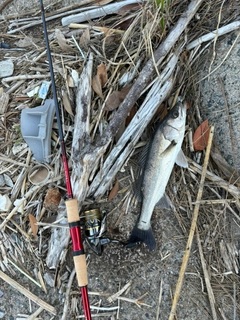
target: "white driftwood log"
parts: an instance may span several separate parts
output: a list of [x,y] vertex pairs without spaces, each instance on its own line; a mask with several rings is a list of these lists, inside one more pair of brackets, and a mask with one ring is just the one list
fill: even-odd
[[94,197],[102,196],[108,188],[111,182],[126,160],[131,153],[138,141],[142,133],[152,118],[158,107],[169,94],[174,80],[168,80],[172,75],[178,60],[178,55],[173,55],[160,76],[160,79],[156,78],[156,80],[145,100],[142,106],[133,119],[125,131],[123,135],[106,160],[100,174],[98,173],[89,188],[89,178],[93,171],[99,170],[99,160],[106,150],[108,146],[108,141],[101,145],[92,145],[90,140],[89,131],[89,125],[91,97],[92,55],[89,59],[79,81],[77,96],[77,106],[75,120],[75,126],[72,147],[72,153],[73,171],[71,176],[72,180],[73,190],[74,197],[78,200],[80,209],[86,196],[94,195]]
[[173,55],[173,56],[165,68],[160,76],[160,79],[157,77],[155,82],[145,99],[142,105],[122,135],[115,147],[114,147],[105,161],[100,173],[97,174],[90,187],[88,194],[88,196],[93,196],[97,198],[103,195],[109,187],[113,179],[131,153],[141,136],[143,132],[156,112],[159,106],[166,98],[169,94],[172,88],[173,82],[172,78],[169,80],[173,73],[177,64],[178,59],[178,55]]
[[126,5],[134,3],[141,3],[141,0],[125,0],[123,1],[114,3],[100,7],[86,11],[82,13],[77,14],[62,18],[62,26],[66,26],[72,23],[80,23],[86,21],[87,21],[115,13],[121,8]]
[[95,153],[91,154],[91,151],[89,154],[89,148],[91,144],[89,132],[90,132],[90,118],[91,96],[92,69],[93,67],[93,56],[94,55],[90,54],[88,61],[82,72],[81,76],[79,80],[77,91],[76,102],[76,109],[75,124],[73,136],[72,149],[72,169],[73,167],[71,178],[74,196],[78,201],[80,205],[86,196],[89,176],[93,162],[95,163],[96,156]]
[[165,39],[156,50],[154,54],[154,62],[152,58],[147,62],[134,83],[126,97],[120,106],[117,112],[112,119],[109,124],[103,135],[97,143],[102,144],[107,142],[109,143],[115,135],[119,129],[122,123],[129,113],[137,100],[141,95],[144,90],[149,84],[151,80],[156,72],[156,64],[160,65],[164,59],[179,39],[182,33],[185,29],[192,18],[196,13],[199,7],[203,0],[193,0],[188,6],[187,10],[183,13],[175,25],[171,30],[168,35]]
[[225,34],[233,31],[239,29],[240,25],[240,21],[236,21],[229,24],[211,32],[193,41],[186,46],[187,50],[190,50],[203,43],[211,40],[217,37],[221,36]]
[[[68,228],[62,227],[64,228],[53,228],[52,231],[49,243],[49,248],[46,260],[46,263],[49,269],[56,269],[56,268],[58,264],[62,253],[64,249],[68,246],[70,238],[70,233]],[[57,221],[64,217],[64,219],[59,223],[64,225],[68,224],[66,209],[64,201],[62,200],[59,206],[58,210]]]

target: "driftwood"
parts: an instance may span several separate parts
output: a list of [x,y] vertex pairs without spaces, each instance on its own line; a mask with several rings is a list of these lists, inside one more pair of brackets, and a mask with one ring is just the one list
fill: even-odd
[[[89,167],[92,163],[91,159],[94,159],[96,155],[94,154],[92,155],[87,152],[82,156],[84,151],[89,147],[90,143],[90,117],[91,95],[91,88],[93,60],[92,54],[90,54],[88,61],[83,71],[79,80],[77,91],[76,102],[77,106],[75,120],[75,126],[73,135],[72,150],[72,158],[73,166],[71,178],[72,179],[73,193],[77,198],[80,202],[85,199],[87,191],[87,187],[89,175]],[[96,154],[99,150],[95,150]]]
[[[146,98],[143,104],[130,124],[106,160],[101,171],[96,177],[89,188],[88,184],[89,176],[98,169],[99,160],[106,150],[108,143],[98,147],[92,145],[90,141],[89,127],[91,96],[91,84],[92,62],[91,55],[80,79],[79,84],[77,98],[77,107],[75,121],[75,126],[73,138],[72,151],[73,170],[72,175],[73,192],[81,205],[86,196],[94,195],[95,198],[103,195],[109,186],[112,180],[132,151],[137,143],[142,133],[154,115],[158,107],[169,94],[173,84],[173,78],[169,79],[173,72],[178,60],[178,55],[173,55],[166,67],[161,75],[161,81],[157,78],[152,88]],[[78,160],[80,155],[81,161]]]
[[141,136],[143,132],[156,112],[159,106],[167,97],[170,93],[174,81],[171,77],[178,61],[178,55],[173,55],[172,59],[169,62],[160,76],[160,80],[158,77],[145,99],[141,107],[138,111],[136,115],[132,120],[130,124],[126,129],[116,145],[112,150],[104,163],[103,167],[92,183],[88,192],[88,196],[92,195],[97,198],[103,195],[109,187],[113,177],[114,177],[121,168],[126,160],[131,154],[131,153]]
[[[46,263],[49,269],[56,269],[56,268],[58,264],[62,253],[64,249],[68,246],[70,238],[69,228],[53,228],[50,239],[49,244],[49,248],[46,260]],[[64,226],[68,224],[66,210],[65,205],[63,200],[62,200],[59,206],[58,210],[57,221],[61,219],[62,219],[60,223]]]
[[100,7],[94,8],[92,9],[76,15],[72,15],[67,17],[62,18],[62,26],[66,26],[72,23],[79,23],[84,21],[88,21],[94,19],[107,15],[115,13],[121,8],[126,5],[128,5],[134,3],[140,3],[143,1],[131,0],[123,0],[125,1],[118,2]]
[[[176,43],[180,36],[199,7],[202,1],[193,0],[189,5],[187,10],[180,18],[165,40],[161,44],[155,52],[153,59],[150,59],[140,73],[136,81],[133,85],[128,94],[114,115],[103,135],[97,138],[95,145],[89,144],[84,141],[88,136],[87,132],[81,132],[81,137],[77,148],[75,142],[73,143],[72,154],[74,161],[78,168],[78,175],[72,179],[74,188],[74,194],[81,205],[87,194],[99,197],[106,191],[106,187],[102,185],[102,179],[100,173],[95,179],[88,192],[88,180],[98,168],[99,161],[105,152],[108,146],[118,131],[121,125],[124,121],[135,103],[149,84],[153,77],[156,71],[156,65],[159,65]],[[115,157],[111,155],[111,157],[105,165],[104,163],[104,168],[111,168],[110,160],[116,163],[111,173],[107,175],[105,182],[109,186],[116,173],[121,167],[124,162],[137,142],[135,139],[128,147],[121,159],[116,160],[121,149],[117,150],[118,146],[114,149]],[[133,128],[137,125],[142,126],[138,134],[138,138],[150,120],[137,123],[135,122],[138,117],[143,116],[141,108],[129,125],[128,131],[131,137],[130,131],[137,132]],[[75,117],[81,117],[81,114],[86,116],[86,111],[88,107],[82,103],[86,97],[82,89],[83,96],[77,99],[77,104],[81,103],[77,108],[80,115]],[[161,93],[162,96],[158,96],[159,101],[154,105],[154,109],[166,97],[171,87],[172,83],[168,82]],[[77,122],[74,130],[79,131]],[[86,128],[85,124],[81,123],[82,128]],[[154,110],[148,112],[154,115]],[[106,176],[108,169],[105,169]],[[123,143],[121,148],[125,148]],[[98,191],[101,183],[102,187]],[[80,109],[84,107],[85,111]]]
[[15,81],[21,80],[38,79],[44,79],[51,76],[50,75],[50,74],[39,75],[35,74],[36,75],[22,75],[14,76],[3,78],[2,79],[2,83],[5,83]]
[[221,36],[225,34],[233,31],[239,29],[240,25],[240,21],[235,21],[214,31],[211,32],[193,41],[186,46],[187,50],[190,50],[200,45],[205,42],[209,41],[217,37]]
[[[51,21],[55,19],[57,19],[64,16],[68,14],[79,12],[86,10],[89,10],[89,8],[94,8],[97,6],[93,6],[91,7],[86,7],[80,8],[66,12],[65,12],[52,16],[46,18],[46,22]],[[40,24],[42,23],[42,20],[40,19],[35,21],[34,21],[20,27],[12,30],[8,31],[8,34],[13,34],[15,33],[29,28]]]
[[203,0],[193,0],[189,5],[186,11],[184,12],[166,38],[160,45],[155,52],[153,58],[148,61],[140,73],[136,81],[130,90],[123,102],[120,106],[118,111],[112,120],[98,143],[103,144],[111,141],[119,129],[123,121],[127,116],[137,100],[141,95],[144,90],[150,82],[156,71],[155,66],[160,64],[170,51],[176,43],[179,38],[196,12]]

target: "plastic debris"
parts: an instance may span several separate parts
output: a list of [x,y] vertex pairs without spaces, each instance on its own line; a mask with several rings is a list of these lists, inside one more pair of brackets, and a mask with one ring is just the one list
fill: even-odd
[[39,87],[40,86],[36,86],[35,88],[28,92],[27,93],[28,97],[38,96],[36,95],[38,95]]
[[0,42],[0,48],[6,49],[10,49],[11,48],[9,44],[8,46],[8,44],[4,42]]
[[21,129],[22,135],[24,139],[33,153],[34,157],[37,161],[44,162],[50,162],[51,146],[51,135],[53,120],[55,109],[54,100],[48,98],[43,105],[32,109],[28,108],[22,110],[21,117]]
[[44,165],[36,165],[38,166],[34,166],[30,171],[28,175],[28,180],[34,185],[38,185],[47,182],[50,175],[49,168],[48,168]]
[[38,93],[38,97],[44,100],[46,99],[48,92],[51,82],[49,81],[43,81],[43,82]]

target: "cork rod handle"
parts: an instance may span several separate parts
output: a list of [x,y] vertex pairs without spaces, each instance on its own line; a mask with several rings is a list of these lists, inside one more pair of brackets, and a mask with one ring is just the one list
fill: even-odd
[[78,210],[78,204],[76,199],[70,199],[66,201],[66,206],[69,226],[72,240],[73,244],[73,251],[74,261],[76,272],[78,283],[79,286],[82,287],[87,286],[88,282],[87,273],[86,259],[83,248],[81,243],[82,242],[78,240],[81,239],[81,234],[79,217]]

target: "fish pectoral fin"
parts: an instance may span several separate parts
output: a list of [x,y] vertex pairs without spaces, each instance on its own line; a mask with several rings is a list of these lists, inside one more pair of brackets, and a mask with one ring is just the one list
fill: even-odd
[[143,195],[142,184],[143,180],[144,172],[143,172],[146,165],[147,159],[149,152],[150,146],[150,142],[147,142],[145,146],[143,147],[138,156],[137,163],[138,165],[138,169],[136,174],[136,178],[134,182],[133,183],[132,188],[133,194],[133,198],[131,203],[135,206],[136,206],[138,202],[142,202]]
[[174,209],[174,206],[170,199],[167,195],[166,192],[161,199],[157,202],[156,206],[162,209],[165,209],[170,210]]
[[162,157],[164,157],[167,153],[171,153],[174,149],[176,145],[176,144],[175,140],[171,140],[173,141],[170,141],[168,147],[167,145],[166,149],[164,149],[162,153]]
[[149,153],[150,148],[151,144],[151,141],[148,141],[145,146],[142,147],[140,152],[138,156],[137,162],[139,166],[140,166],[143,170],[146,164]]
[[184,168],[188,168],[188,163],[186,158],[181,148],[180,150],[176,158],[176,159],[175,163],[179,166]]

